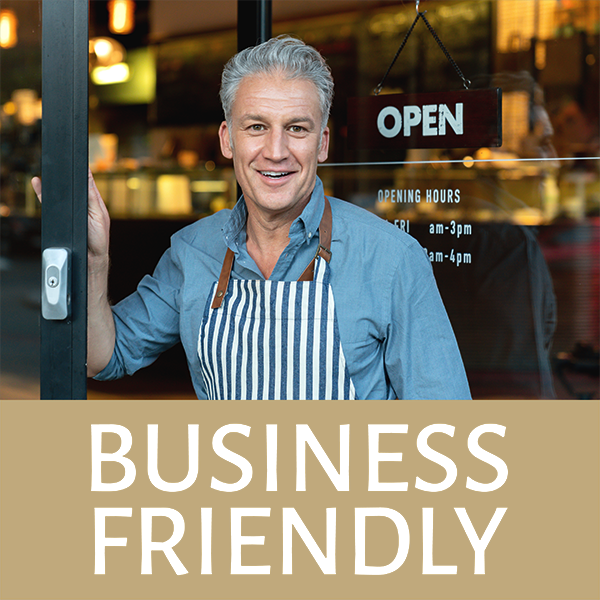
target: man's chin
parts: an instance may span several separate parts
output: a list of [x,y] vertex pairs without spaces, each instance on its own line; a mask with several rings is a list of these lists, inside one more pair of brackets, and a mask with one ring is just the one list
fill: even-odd
[[304,195],[300,196],[293,194],[282,194],[280,190],[279,193],[267,192],[256,195],[256,199],[253,203],[257,209],[266,214],[273,216],[289,213],[293,214],[293,218],[299,215],[307,204],[310,195]]

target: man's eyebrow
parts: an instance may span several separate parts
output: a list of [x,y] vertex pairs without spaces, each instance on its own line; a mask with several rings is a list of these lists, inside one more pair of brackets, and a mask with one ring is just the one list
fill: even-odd
[[[315,128],[315,123],[313,119],[308,116],[299,116],[293,118],[286,122],[286,125],[294,125],[303,123]],[[245,114],[241,119],[242,123],[249,121],[265,122],[269,119],[266,119],[262,116],[258,114]]]
[[265,120],[263,117],[257,114],[245,114],[241,119],[242,122],[249,121],[261,121],[261,122]]
[[315,126],[315,123],[312,118],[311,118],[307,116],[299,116],[301,117],[296,117],[288,121],[288,125],[293,125],[301,123],[306,123],[313,127]]

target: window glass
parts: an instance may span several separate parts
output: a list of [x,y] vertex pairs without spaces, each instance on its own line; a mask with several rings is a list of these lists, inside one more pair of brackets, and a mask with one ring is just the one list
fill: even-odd
[[[409,142],[381,150],[353,140],[347,101],[372,97],[416,17],[415,2],[336,0],[295,3],[273,0],[273,35],[289,33],[320,49],[334,73],[336,93],[330,119],[331,141],[329,159],[317,170],[328,193],[368,209],[417,239],[427,253],[462,352],[474,398],[598,398],[598,380],[600,215],[599,144],[600,0],[421,0],[419,7],[472,90],[502,89],[502,146],[479,144],[469,147],[423,148]],[[111,299],[117,301],[132,291],[143,275],[151,271],[177,228],[236,203],[237,188],[231,164],[220,153],[217,132],[222,117],[218,96],[221,68],[236,49],[236,2],[199,0],[135,1],[131,30],[115,32],[106,0],[90,2],[90,163],[112,218]],[[1,195],[0,199],[2,300],[1,325],[2,397],[37,397],[39,362],[39,207],[28,181],[40,169],[41,3],[37,0],[2,0],[0,103],[1,117]],[[456,93],[464,90],[463,80],[422,19],[418,21],[386,78],[379,95]],[[182,351],[113,388],[116,396],[184,395],[190,391],[176,386],[188,379]],[[12,14],[16,20],[17,42],[4,38]],[[428,118],[429,127],[441,123],[440,100]],[[90,382],[92,395],[102,393]]]
[[[437,148],[400,147],[381,150],[349,146],[348,98],[373,95],[416,16],[415,3],[404,3],[296,22],[277,24],[274,33],[292,33],[317,46],[327,58],[336,80],[336,96],[330,124],[333,142],[332,159],[318,170],[328,192],[369,209],[416,238],[430,258],[437,282],[457,337],[475,398],[598,398],[598,335],[599,211],[600,205],[598,116],[600,3],[581,1],[465,0],[449,2],[420,2],[420,8],[451,57],[474,89],[502,88],[502,145],[498,147]],[[463,82],[424,22],[419,20],[386,79],[381,94],[451,92],[463,89]]]
[[37,203],[34,199],[33,192],[29,193],[24,184],[27,174],[40,170],[41,131],[41,4],[36,0],[13,1],[3,0],[0,18],[0,51],[2,55],[2,77],[0,83],[0,123],[2,139],[2,197],[1,216],[6,217],[12,214],[35,214]]
[[40,235],[38,202],[29,183],[31,176],[40,173],[41,144],[41,4],[38,0],[2,0],[0,7],[0,273],[1,284],[0,305],[0,399],[39,398],[39,322],[40,300]]

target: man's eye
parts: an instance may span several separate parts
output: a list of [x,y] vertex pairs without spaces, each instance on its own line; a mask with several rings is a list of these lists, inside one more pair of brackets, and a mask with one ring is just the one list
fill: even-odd
[[250,129],[253,131],[262,131],[264,128],[264,126],[260,124],[254,124],[250,126]]
[[294,125],[290,127],[290,130],[294,133],[300,133],[304,131],[305,131],[304,127],[296,125]]

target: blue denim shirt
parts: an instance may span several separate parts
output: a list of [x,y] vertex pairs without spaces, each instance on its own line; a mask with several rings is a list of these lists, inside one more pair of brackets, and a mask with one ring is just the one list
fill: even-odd
[[[429,259],[414,238],[369,212],[339,199],[330,198],[333,220],[332,235],[331,279],[341,340],[349,371],[360,399],[470,399],[469,387],[454,335],[436,285]],[[206,398],[197,349],[199,331],[204,310],[212,285],[218,279],[227,246],[236,254],[231,277],[243,279],[265,279],[246,248],[246,207],[242,197],[233,210],[224,210],[184,228],[172,237],[171,245],[159,262],[153,275],[144,277],[136,292],[113,307],[116,332],[116,345],[111,361],[96,378],[102,380],[118,378],[151,364],[159,354],[180,340],[185,350],[195,391],[200,399]],[[296,281],[315,254],[318,244],[318,228],[324,207],[323,183],[317,178],[311,199],[300,216],[291,224],[288,245],[280,257],[271,275],[273,281]]]

